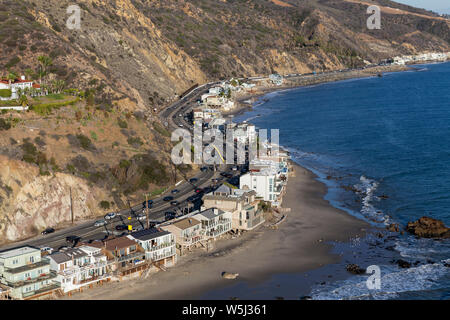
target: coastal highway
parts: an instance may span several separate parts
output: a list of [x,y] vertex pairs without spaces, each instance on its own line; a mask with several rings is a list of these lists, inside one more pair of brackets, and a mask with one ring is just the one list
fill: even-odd
[[[94,226],[95,221],[101,219],[101,217],[59,230],[47,235],[41,235],[22,241],[9,244],[0,248],[1,251],[25,245],[29,245],[39,247],[47,246],[56,250],[63,246],[73,246],[66,242],[66,237],[74,235],[80,237],[82,242],[93,240],[100,240],[111,234],[120,235],[125,231],[116,231],[116,225],[131,224],[135,228],[139,228],[146,227],[147,220],[138,221],[137,215],[143,213],[144,205],[140,203],[128,209],[121,210],[115,218],[108,220],[106,225],[101,227]],[[219,171],[213,171],[209,169],[206,171],[202,171],[194,177],[198,179],[194,184],[186,181],[175,187],[179,192],[175,194],[171,194],[171,190],[169,190],[154,201],[149,211],[149,221],[154,222],[163,222],[165,217],[165,212],[179,212],[184,209],[195,206],[192,202],[186,200],[191,196],[196,195],[195,188],[204,188],[210,186],[213,179],[221,179]],[[170,119],[169,124],[172,128],[178,128],[183,121],[183,126],[187,129],[192,129],[188,123],[181,117],[177,115],[181,113],[184,114],[191,108],[190,104],[196,103],[197,99],[211,88],[221,82],[213,82],[197,87],[167,108],[160,112],[161,119]],[[169,195],[179,202],[175,207],[162,199]],[[226,166],[224,170],[229,170],[231,166]]]

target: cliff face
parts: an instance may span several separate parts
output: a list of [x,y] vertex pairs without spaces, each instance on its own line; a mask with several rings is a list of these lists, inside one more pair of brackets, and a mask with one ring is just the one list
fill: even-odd
[[[72,175],[57,172],[54,176],[39,176],[39,169],[23,162],[9,159],[0,155],[0,232],[3,240],[16,240],[27,237],[50,226],[55,226],[62,223],[71,221],[71,203],[75,219],[82,219],[95,216],[100,214],[97,199],[104,197],[104,193],[98,187],[89,187],[85,181]],[[69,196],[72,192],[72,202]]]
[[[50,72],[65,79],[70,85],[83,88],[95,78],[102,89],[97,97],[97,101],[121,101],[125,108],[138,109],[161,106],[167,99],[179,94],[194,84],[225,77],[262,75],[272,72],[305,72],[317,69],[335,69],[347,66],[363,65],[363,60],[375,61],[398,54],[414,53],[426,50],[449,50],[450,33],[449,21],[435,16],[431,13],[385,0],[372,1],[348,0],[292,0],[280,1],[258,0],[167,0],[163,1],[133,0],[83,0],[77,2],[81,9],[81,29],[72,31],[65,26],[70,15],[65,10],[74,3],[68,0],[24,1],[0,0],[0,46],[2,50],[0,65],[22,71],[37,66],[36,57],[48,53],[55,60]],[[382,30],[368,30],[366,26],[368,5],[377,4],[382,8]]]

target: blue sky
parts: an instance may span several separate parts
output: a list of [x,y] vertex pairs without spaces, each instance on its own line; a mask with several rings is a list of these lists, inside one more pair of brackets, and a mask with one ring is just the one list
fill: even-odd
[[415,7],[422,8],[435,11],[435,12],[444,13],[450,14],[450,1],[448,0],[394,0],[395,2],[407,4]]

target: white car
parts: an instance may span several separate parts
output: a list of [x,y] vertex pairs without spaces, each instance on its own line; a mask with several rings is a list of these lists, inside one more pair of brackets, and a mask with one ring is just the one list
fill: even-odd
[[137,216],[137,220],[142,221],[142,220],[146,220],[147,218],[145,214],[141,214]]
[[46,246],[42,246],[44,247],[40,247],[40,251],[43,253],[45,252],[49,254],[52,254],[53,250],[53,248]]
[[114,218],[118,215],[114,212],[113,212],[106,214],[104,218],[107,220],[109,220]]
[[100,227],[105,225],[108,223],[104,220],[99,220],[95,222],[94,225],[96,227]]
[[183,124],[179,124],[179,127],[183,127]]

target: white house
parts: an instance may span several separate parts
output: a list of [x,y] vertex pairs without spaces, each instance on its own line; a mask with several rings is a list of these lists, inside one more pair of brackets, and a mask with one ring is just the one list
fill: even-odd
[[146,259],[157,265],[170,266],[175,265],[177,259],[176,252],[176,247],[175,236],[171,232],[162,230],[157,228],[149,228],[151,229],[146,229],[132,233],[127,237],[130,239],[135,241],[139,243],[141,247],[145,250]]
[[247,189],[256,191],[257,197],[261,198],[265,201],[276,202],[278,194],[275,189],[275,183],[277,175],[277,170],[265,168],[258,172],[249,172],[241,176],[240,177],[240,189]]
[[231,212],[225,211],[215,208],[210,208],[193,215],[193,218],[201,222],[201,227],[204,231],[204,236],[205,240],[214,239],[214,240],[228,232],[232,229],[232,216]]
[[107,265],[107,257],[101,253],[101,249],[89,246],[83,246],[76,248],[66,248],[48,255],[47,257],[50,261],[50,268],[57,273],[57,281],[61,283],[61,288],[65,294],[66,293],[100,281],[109,278],[108,272],[110,271]]
[[21,76],[21,78],[11,82],[11,85],[9,81],[10,80],[0,79],[0,89],[12,90],[11,91],[11,96],[9,97],[0,97],[0,100],[8,100],[15,99],[19,98],[17,92],[19,88],[23,90],[27,89],[25,88],[32,89],[30,88],[40,89],[40,85],[36,84],[34,84],[32,80],[26,80],[25,76]]

